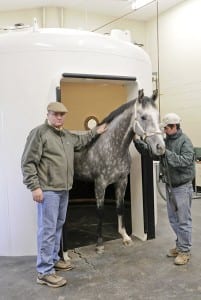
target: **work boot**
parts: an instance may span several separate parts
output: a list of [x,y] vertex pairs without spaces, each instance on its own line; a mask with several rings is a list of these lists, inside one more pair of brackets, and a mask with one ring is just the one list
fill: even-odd
[[37,283],[42,284],[48,285],[48,286],[56,288],[59,287],[66,285],[67,281],[63,277],[59,276],[58,277],[55,273],[53,274],[48,274],[44,275],[42,274],[38,274],[37,281]]
[[67,271],[73,269],[73,267],[70,262],[70,261],[59,260],[59,261],[55,263],[54,267],[56,271],[61,271],[59,270],[63,271]]
[[167,252],[167,257],[177,257],[178,253],[179,255],[179,250],[175,247],[176,248],[169,249],[168,254]]
[[174,262],[176,265],[183,265],[187,264],[190,259],[190,252],[179,252],[179,253],[175,259]]

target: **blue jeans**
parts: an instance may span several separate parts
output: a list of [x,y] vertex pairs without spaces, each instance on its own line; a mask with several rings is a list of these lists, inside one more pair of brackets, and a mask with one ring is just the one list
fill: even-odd
[[38,213],[38,223],[37,242],[38,246],[37,265],[37,272],[43,274],[50,274],[55,273],[54,264],[60,259],[58,254],[60,247],[60,243],[63,225],[65,221],[67,209],[69,193],[68,191],[44,191],[43,196],[44,198],[42,203],[37,203]]
[[192,224],[191,211],[191,207],[193,192],[193,188],[191,182],[177,187],[172,188],[172,193],[177,207],[177,211],[175,211],[175,207],[169,197],[168,188],[166,185],[167,208],[168,216],[170,224],[177,237],[176,242],[176,246],[180,252],[189,252],[191,248],[192,244]]

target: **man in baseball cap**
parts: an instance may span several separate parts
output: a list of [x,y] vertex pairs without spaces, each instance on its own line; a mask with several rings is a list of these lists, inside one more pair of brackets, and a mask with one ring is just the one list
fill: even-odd
[[[186,265],[190,259],[192,242],[192,227],[191,206],[193,191],[192,181],[195,177],[194,154],[194,149],[191,141],[186,134],[185,135],[180,127],[181,118],[175,113],[168,113],[162,118],[161,128],[163,128],[166,135],[165,142],[166,149],[164,155],[160,157],[160,173],[162,180],[165,184],[166,188],[167,210],[169,222],[176,236],[174,248],[168,250],[167,257],[174,257],[174,263],[177,265]],[[148,147],[145,147],[143,140],[134,145],[136,145],[137,150],[142,154],[150,154],[152,158],[154,158]]]
[[167,114],[163,117],[162,122],[160,125],[161,128],[165,128],[167,125],[172,124],[180,124],[181,120],[181,118],[175,113],[169,113]]
[[191,140],[182,131],[180,127],[181,118],[175,113],[167,113],[162,120],[162,126],[166,135],[165,142],[166,147],[165,156],[161,163],[162,178],[166,185],[167,209],[169,221],[172,228],[176,236],[176,242],[175,247],[169,250],[167,254],[168,257],[175,257],[174,263],[177,265],[184,265],[190,260],[190,252],[192,244],[192,229],[191,206],[193,192],[192,181],[195,175],[194,164],[194,149]]

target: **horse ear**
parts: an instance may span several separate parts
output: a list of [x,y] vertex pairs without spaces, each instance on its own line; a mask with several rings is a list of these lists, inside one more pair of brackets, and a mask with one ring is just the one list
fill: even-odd
[[141,102],[141,101],[144,97],[144,90],[142,89],[141,88],[138,92],[138,101]]
[[153,92],[152,98],[154,102],[157,98],[158,96],[158,89],[155,89]]

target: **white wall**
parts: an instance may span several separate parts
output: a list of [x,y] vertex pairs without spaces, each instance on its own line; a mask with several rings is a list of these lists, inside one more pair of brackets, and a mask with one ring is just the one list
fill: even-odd
[[[187,0],[159,17],[159,60],[160,74],[161,102],[160,100],[161,114],[163,115],[168,112],[176,112],[182,117],[182,127],[192,140],[194,146],[201,147],[200,119],[201,113],[201,36],[200,32],[201,24],[201,0]],[[147,50],[151,58],[153,67],[153,71],[157,71],[156,23],[154,20],[146,24],[146,42]]]

